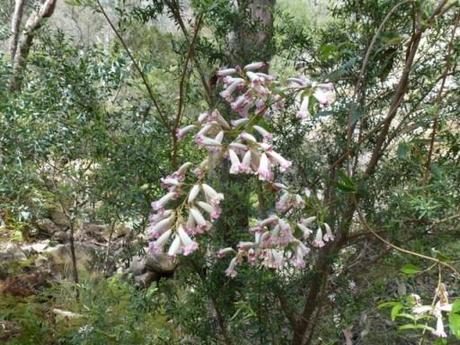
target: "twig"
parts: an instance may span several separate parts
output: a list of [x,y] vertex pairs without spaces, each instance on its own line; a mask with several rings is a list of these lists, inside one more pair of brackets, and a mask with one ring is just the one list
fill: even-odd
[[445,85],[446,80],[451,66],[451,61],[450,61],[453,49],[453,45],[457,28],[459,23],[460,11],[456,16],[455,21],[450,40],[449,39],[447,54],[445,58],[446,62],[445,68],[443,72],[442,78],[441,85],[438,91],[435,101],[436,111],[433,124],[433,127],[430,140],[430,144],[427,158],[426,167],[425,182],[428,181],[430,174],[432,157],[434,148],[435,138],[437,133],[438,125],[440,114],[440,106],[442,99],[442,95]]
[[145,75],[134,57],[131,52],[125,41],[119,32],[116,28],[111,20],[99,0],[95,0],[102,14],[113,31],[119,40],[127,54],[141,78],[154,105],[163,124],[167,129],[171,130],[168,122],[160,107],[158,102],[148,81]]
[[[405,4],[414,1],[412,0],[404,0],[395,5],[387,14],[383,20],[375,33],[372,38],[371,42],[368,47],[360,70],[354,90],[352,99],[354,100],[362,83],[366,67],[371,53],[378,37],[383,29],[386,23],[399,7]],[[352,114],[353,107],[351,104],[349,112],[348,119],[347,139],[348,147],[351,147],[351,143],[353,131]]]
[[[178,3],[174,0],[170,1],[164,1],[170,10],[174,18],[177,22],[183,34],[185,39],[190,45],[190,41],[189,34],[186,28],[185,24],[181,15]],[[194,59],[198,72],[200,79],[205,91],[208,105],[211,106],[213,103],[213,97],[211,89],[209,83],[207,82],[205,74],[201,66],[200,62],[196,59]],[[202,15],[199,16],[202,17]]]
[[177,112],[175,120],[173,125],[172,132],[173,137],[172,138],[173,145],[172,146],[171,165],[176,168],[177,165],[178,138],[176,134],[180,124],[185,104],[185,91],[187,82],[187,78],[188,66],[192,58],[194,52],[195,46],[198,36],[199,31],[201,27],[202,21],[202,16],[200,15],[197,19],[194,34],[191,42],[189,47],[180,81],[179,88],[179,99]]
[[421,258],[427,260],[431,261],[448,268],[456,274],[460,278],[460,272],[453,266],[445,262],[440,260],[433,257],[422,254],[406,249],[400,247],[390,242],[381,236],[376,232],[369,226],[361,212],[356,204],[356,209],[360,222],[364,227],[368,231],[373,234],[376,238],[392,248],[400,252]]

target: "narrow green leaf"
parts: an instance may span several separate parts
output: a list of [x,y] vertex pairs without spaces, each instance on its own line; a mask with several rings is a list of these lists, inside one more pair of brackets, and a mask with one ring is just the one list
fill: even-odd
[[416,266],[412,264],[406,264],[401,268],[401,272],[408,275],[413,275],[418,273],[421,272],[421,269]]

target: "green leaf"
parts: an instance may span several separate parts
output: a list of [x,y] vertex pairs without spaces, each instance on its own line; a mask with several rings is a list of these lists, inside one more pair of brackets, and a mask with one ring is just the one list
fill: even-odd
[[399,330],[412,330],[417,329],[426,330],[431,332],[435,331],[433,328],[423,324],[408,324],[398,327]]
[[378,305],[377,308],[380,309],[391,307],[396,306],[394,305],[400,304],[400,302],[394,301],[388,301],[390,302],[385,302]]
[[416,266],[412,264],[406,264],[401,268],[401,272],[408,275],[413,275],[418,273],[421,272],[421,269]]
[[337,183],[337,186],[339,190],[346,192],[355,193],[357,189],[357,187],[353,180],[343,171],[339,171],[339,179]]
[[460,339],[460,299],[456,299],[452,306],[452,309],[449,315],[449,327],[453,335],[458,339]]
[[403,159],[401,158],[406,158],[408,154],[410,151],[410,145],[407,143],[401,143],[398,145],[397,152],[398,158]]
[[404,318],[414,321],[416,320],[416,317],[413,315],[405,313],[401,313],[397,315],[396,314],[396,318]]
[[399,314],[399,313],[403,307],[403,304],[399,303],[394,306],[393,307],[391,311],[391,320],[394,321]]

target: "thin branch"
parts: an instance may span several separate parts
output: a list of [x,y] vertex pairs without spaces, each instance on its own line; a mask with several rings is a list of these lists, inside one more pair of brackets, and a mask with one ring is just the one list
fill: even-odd
[[[352,99],[354,100],[362,84],[365,71],[371,53],[378,37],[384,28],[386,23],[396,11],[399,7],[405,4],[414,1],[412,0],[404,0],[395,5],[387,14],[381,23],[377,30],[373,36],[371,41],[368,47],[360,70],[354,90]],[[351,147],[351,143],[353,131],[353,127],[352,114],[353,107],[351,105],[350,108],[348,118],[348,122],[347,139],[348,147]]]
[[125,41],[109,17],[102,5],[100,0],[96,0],[97,6],[98,4],[99,9],[109,25],[119,40],[127,54],[141,78],[146,89],[156,109],[162,123],[167,129],[171,130],[168,122],[166,117],[163,113],[151,87],[148,81],[146,76],[143,72],[130,50]]
[[356,204],[356,209],[360,222],[364,227],[368,231],[374,235],[375,237],[387,245],[396,250],[403,253],[418,257],[423,259],[428,260],[448,268],[453,272],[460,278],[460,272],[453,266],[447,263],[436,258],[432,257],[422,254],[406,249],[400,247],[390,242],[381,236],[369,226],[364,217],[362,213]]
[[[176,0],[172,0],[165,2],[179,26],[183,34],[186,41],[187,41],[190,47],[191,44],[189,34],[186,28],[186,26],[181,15],[179,6]],[[211,89],[209,83],[208,83],[204,72],[199,61],[196,59],[194,59],[201,82],[204,88],[207,99],[207,102],[210,107],[213,103],[213,97]],[[202,18],[202,14],[198,17]]]
[[450,40],[448,46],[447,54],[445,58],[446,62],[445,68],[442,77],[442,81],[435,100],[436,109],[430,141],[430,144],[427,158],[426,167],[425,181],[427,181],[430,174],[432,157],[434,148],[435,139],[437,132],[438,125],[440,114],[440,105],[442,101],[442,95],[449,72],[451,68],[451,57],[453,50],[453,45],[458,25],[459,24],[460,12],[456,16],[454,26]]
[[175,120],[173,125],[172,132],[173,137],[172,138],[173,143],[171,161],[171,165],[176,168],[177,164],[178,139],[176,134],[181,122],[185,105],[185,91],[187,83],[188,67],[193,55],[199,31],[201,27],[202,21],[202,16],[200,15],[197,19],[194,34],[191,43],[190,43],[184,66],[183,72],[181,76],[179,88],[179,99],[177,112]]

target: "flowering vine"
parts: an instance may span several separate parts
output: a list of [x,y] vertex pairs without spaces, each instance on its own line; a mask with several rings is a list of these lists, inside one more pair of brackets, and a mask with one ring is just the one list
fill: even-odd
[[171,256],[191,254],[198,249],[197,238],[211,229],[213,223],[221,214],[220,202],[224,199],[224,195],[216,190],[205,182],[207,173],[222,160],[228,160],[230,164],[229,173],[254,175],[261,181],[271,185],[280,195],[276,203],[276,213],[258,221],[256,225],[248,229],[254,240],[241,242],[234,248],[223,248],[217,253],[218,257],[233,255],[225,274],[232,277],[237,274],[236,266],[245,260],[250,264],[263,266],[276,269],[283,267],[288,262],[295,267],[305,267],[305,259],[312,249],[324,247],[326,242],[335,240],[329,224],[319,224],[314,216],[295,220],[294,213],[298,214],[304,207],[303,199],[300,195],[290,192],[288,187],[275,181],[275,172],[283,173],[291,168],[292,163],[274,150],[272,142],[273,136],[261,123],[260,118],[270,122],[277,110],[283,109],[287,93],[297,95],[300,104],[297,116],[305,119],[309,114],[309,103],[311,96],[322,106],[330,105],[334,101],[335,95],[333,85],[315,83],[304,77],[288,79],[285,84],[279,83],[274,76],[259,71],[267,66],[260,61],[242,67],[222,69],[217,72],[218,83],[223,88],[220,95],[229,105],[238,117],[231,120],[225,119],[217,109],[200,114],[195,122],[177,130],[176,135],[179,140],[193,133],[195,143],[202,149],[208,152],[207,158],[193,169],[191,163],[187,162],[172,174],[162,179],[162,187],[168,190],[166,194],[152,203],[153,212],[149,220],[148,233],[151,240],[149,248],[152,253],[166,253]]

